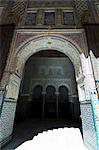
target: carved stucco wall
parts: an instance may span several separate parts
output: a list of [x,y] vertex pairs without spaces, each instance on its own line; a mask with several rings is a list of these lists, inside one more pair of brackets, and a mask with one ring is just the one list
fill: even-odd
[[33,87],[37,85],[42,85],[44,91],[46,91],[46,87],[49,85],[53,85],[55,87],[56,91],[57,93],[61,85],[65,85],[68,89],[69,90],[69,94],[76,95],[77,95],[76,87],[75,74],[73,66],[71,62],[68,57],[62,58],[63,57],[53,58],[46,58],[42,57],[38,58],[32,57],[32,59],[30,59],[26,65],[24,75],[23,83],[23,87],[22,94],[29,94],[33,92]]
[[86,56],[88,54],[87,52],[87,48],[85,36],[85,33],[83,29],[69,29],[61,30],[60,32],[59,28],[57,31],[57,29],[53,30],[41,30],[43,31],[39,30],[35,29],[35,30],[28,29],[28,32],[27,29],[17,29],[15,33],[15,39],[16,41],[14,46],[16,50],[19,46],[20,48],[22,43],[27,43],[25,42],[30,40],[28,39],[31,39],[36,36],[44,34],[48,35],[46,34],[52,35],[50,34],[58,36],[59,34],[59,36],[63,35],[69,42],[69,40],[73,42],[78,45],[81,49],[80,50],[81,53],[84,52]]

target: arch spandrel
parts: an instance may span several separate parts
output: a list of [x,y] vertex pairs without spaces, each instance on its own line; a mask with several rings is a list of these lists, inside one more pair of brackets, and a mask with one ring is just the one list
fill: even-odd
[[75,43],[70,43],[72,42],[66,40],[64,36],[64,40],[61,36],[45,35],[44,36],[36,38],[34,38],[24,45],[19,49],[18,48],[16,56],[17,58],[17,62],[15,70],[17,74],[18,73],[21,74],[22,72],[22,68],[23,68],[25,63],[31,55],[32,55],[40,51],[45,50],[56,50],[63,53],[69,57],[73,64],[75,68],[75,72],[77,72],[78,71],[80,66],[81,66],[80,55],[80,48],[76,45],[73,44]]

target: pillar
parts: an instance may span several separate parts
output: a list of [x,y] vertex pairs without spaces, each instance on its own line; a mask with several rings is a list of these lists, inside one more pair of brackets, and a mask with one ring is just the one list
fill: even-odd
[[58,104],[59,92],[57,92],[55,93],[56,97],[56,112],[57,120],[59,116],[58,115],[58,109],[59,111],[58,106],[59,108]]
[[46,92],[42,92],[43,101],[42,104],[42,118],[44,119],[45,107],[45,100]]
[[2,110],[1,113],[0,128],[1,126],[0,130],[1,128],[0,133],[0,145],[2,146],[6,144],[11,138],[13,130],[14,121],[16,108],[17,102],[19,91],[20,83],[20,79],[17,75],[13,74],[11,74],[7,85],[6,84],[5,92],[4,90],[5,94],[3,96]]

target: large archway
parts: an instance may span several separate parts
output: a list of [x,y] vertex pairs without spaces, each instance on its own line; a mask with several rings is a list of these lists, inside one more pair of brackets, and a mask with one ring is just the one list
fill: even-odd
[[[14,131],[13,138],[16,135],[20,127],[21,134],[27,130],[27,137],[29,139],[39,132],[43,130],[51,129],[55,128],[64,127],[79,127],[81,130],[80,114],[79,109],[80,111],[78,99],[77,86],[75,76],[75,71],[72,63],[68,57],[62,53],[59,52],[55,50],[49,50],[43,51],[44,50],[41,51],[36,53],[29,58],[25,64],[24,72],[23,74],[23,78],[21,82],[21,86],[19,94],[16,112],[16,118]],[[28,135],[30,131],[31,129],[31,134]],[[27,140],[25,137],[23,141]],[[34,129],[34,123],[36,127]]]
[[[41,110],[42,117],[43,119],[45,111],[44,113],[45,110],[47,114],[47,111],[42,108],[43,106],[44,105],[48,106],[48,102],[51,106],[51,101],[55,111],[54,117],[55,116],[59,117],[58,116],[58,104],[60,100],[63,100],[65,95],[65,99],[68,96],[68,103],[72,104],[73,103],[77,104],[79,102],[75,100],[78,99],[78,98],[77,87],[75,76],[75,71],[72,63],[68,57],[62,53],[59,52],[55,50],[49,50],[43,51],[45,50],[38,52],[31,56],[27,61],[25,66],[24,73],[21,85],[20,95],[21,99],[20,97],[21,100],[23,96],[23,101],[27,99],[29,102],[30,104],[31,102],[32,96],[30,95],[33,95],[33,101],[36,102],[36,100],[34,99],[38,99],[38,101],[41,101],[41,106],[42,112]],[[39,91],[39,89],[41,86],[43,90]],[[67,90],[65,87],[69,88],[68,89],[68,95],[66,95],[67,94]],[[45,103],[46,104],[42,104],[44,100],[43,100],[45,98]],[[38,86],[40,83],[40,87],[37,88],[37,84]],[[23,103],[23,104],[21,102],[22,106],[26,105]],[[53,103],[54,101],[55,103],[54,105]],[[55,91],[54,89],[53,86],[54,88],[55,86]],[[53,89],[54,90],[54,94],[53,91]],[[42,94],[45,93],[45,95]],[[71,116],[73,114],[72,112]],[[76,113],[75,117],[77,115]],[[35,98],[36,97],[37,97],[39,98]],[[50,84],[50,88],[49,86]],[[38,95],[37,93],[38,91]]]
[[[20,85],[20,83],[22,79],[22,75],[25,63],[28,59],[28,58],[34,54],[43,50],[49,50],[53,49],[58,51],[66,55],[67,55],[74,65],[76,77],[77,75],[79,70],[81,70],[81,66],[80,51],[81,51],[79,47],[79,46],[72,41],[73,40],[67,39],[63,36],[59,35],[53,35],[55,34],[50,35],[46,34],[44,35],[36,36],[31,39],[30,39],[24,43],[22,43],[20,47],[17,48],[12,58],[10,55],[10,62],[9,60],[6,66],[6,69],[14,73],[10,74],[9,75],[7,71],[3,76],[2,83],[1,81],[2,86],[6,86],[6,94],[5,96],[8,101],[11,99],[15,100],[14,101],[14,109],[12,109],[12,103],[11,106],[12,112],[11,116],[9,116],[11,120],[11,124],[8,125],[8,128],[10,128],[9,132],[10,133],[6,132],[7,134],[2,137],[4,139],[11,134],[13,130],[13,126],[15,114],[15,111],[18,97]],[[6,119],[6,122],[3,122],[3,125],[5,129],[5,127],[7,122],[9,122],[9,117],[7,121]],[[5,109],[6,108],[2,109],[2,114],[4,113],[6,116]],[[3,119],[3,115],[2,115],[1,119]],[[3,129],[2,132],[4,132]],[[8,76],[7,78],[5,77]],[[7,76],[6,74],[7,72]]]
[[[16,107],[17,103],[18,95],[19,93],[20,83],[22,79],[22,74],[25,63],[31,55],[43,50],[51,50],[53,49],[63,53],[63,54],[67,55],[72,62],[74,66],[75,70],[76,80],[78,84],[77,86],[78,88],[79,95],[79,99],[83,99],[84,98],[84,94],[90,101],[90,96],[88,93],[91,84],[91,89],[94,90],[95,88],[95,84],[94,84],[88,83],[88,77],[94,83],[94,77],[93,79],[91,75],[92,73],[92,69],[90,72],[91,65],[90,64],[90,60],[85,58],[84,54],[81,54],[82,51],[78,45],[71,40],[64,37],[64,36],[53,34],[44,34],[46,35],[42,35],[36,36],[23,43],[22,44],[17,50],[16,48],[14,55],[12,56],[11,52],[9,56],[10,61],[7,63],[4,75],[2,80],[1,85],[6,88],[5,99],[5,100],[2,107],[2,113],[1,118],[3,126],[2,127],[2,136],[3,134],[1,141],[5,139],[10,136],[11,136],[13,129],[14,120]],[[8,119],[7,117],[5,121],[4,118],[5,116],[6,118],[6,108],[9,107],[8,114]],[[86,89],[87,93],[83,92],[83,90],[84,89],[80,88],[80,84],[84,85],[85,90]],[[89,69],[89,70],[84,69],[86,68],[85,65],[87,65]],[[82,80],[79,80],[79,76],[80,74],[80,79]],[[72,102],[72,98],[71,96],[71,100]],[[8,104],[9,101],[9,106]]]

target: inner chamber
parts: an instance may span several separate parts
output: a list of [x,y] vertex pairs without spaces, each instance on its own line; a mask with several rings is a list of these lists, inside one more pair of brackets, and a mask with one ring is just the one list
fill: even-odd
[[[16,128],[19,124],[23,124],[27,126],[28,129],[31,125],[31,131],[33,131],[33,134],[31,134],[31,137],[42,130],[53,129],[53,128],[66,127],[64,126],[70,127],[70,126],[74,127],[78,127],[81,129],[80,109],[76,83],[74,66],[73,65],[70,59],[65,55],[55,50],[46,50],[39,52],[30,57],[25,64],[22,81],[21,80],[21,85],[19,94],[17,107],[16,109],[15,126]],[[33,127],[36,126],[35,128]]]

